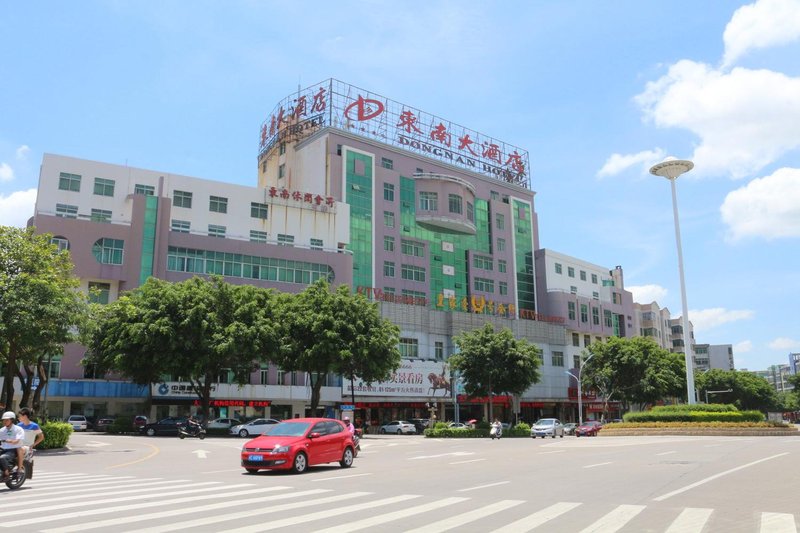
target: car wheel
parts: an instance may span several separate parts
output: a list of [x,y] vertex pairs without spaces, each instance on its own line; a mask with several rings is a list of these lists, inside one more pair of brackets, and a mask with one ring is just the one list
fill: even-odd
[[386,430],[383,428],[381,428],[380,433],[382,434],[386,434]]
[[400,429],[397,430],[397,435],[402,435],[402,430]]
[[246,429],[242,429],[238,433],[240,437],[245,438],[249,436],[249,434],[247,430]]
[[259,469],[253,468],[247,468],[245,469],[247,473],[253,475],[258,473],[259,471]]
[[292,471],[297,474],[305,472],[308,466],[307,456],[302,452],[298,452],[294,459],[292,467]]
[[147,436],[153,437],[156,433],[155,429],[151,428],[148,428],[146,431]]
[[578,433],[575,434],[576,437],[580,437],[581,435]]
[[342,458],[340,462],[340,466],[344,468],[348,468],[352,466],[353,461],[354,457],[353,449],[348,446],[345,449]]
[[551,437],[554,439],[556,438],[555,432]]
[[564,436],[564,435],[562,432],[560,435],[560,438],[563,438]]

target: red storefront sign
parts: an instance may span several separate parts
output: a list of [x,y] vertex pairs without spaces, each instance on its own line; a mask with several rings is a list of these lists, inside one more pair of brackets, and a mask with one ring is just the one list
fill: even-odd
[[543,408],[544,406],[544,402],[523,401],[521,402],[520,403],[520,407],[523,408]]
[[[483,404],[488,403],[489,399],[488,397],[469,397],[469,396],[459,394],[457,398],[458,403],[475,404]],[[507,395],[500,395],[496,396],[492,396],[492,405],[500,405],[509,406],[512,402],[512,397]]]
[[[593,400],[597,399],[597,392],[593,390],[582,390],[582,401]],[[568,398],[571,400],[577,401],[578,397],[578,391],[577,387],[568,387]]]
[[[237,399],[225,400],[210,399],[209,402],[209,407],[268,407],[272,404],[270,400],[241,400]],[[201,402],[198,400],[193,400],[193,406],[200,406]]]
[[367,408],[426,408],[425,404],[422,402],[356,402],[354,406],[358,409]]

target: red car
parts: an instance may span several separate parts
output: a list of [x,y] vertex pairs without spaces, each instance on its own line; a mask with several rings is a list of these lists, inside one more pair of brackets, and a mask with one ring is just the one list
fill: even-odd
[[298,418],[281,422],[273,426],[263,435],[251,440],[244,445],[241,452],[241,465],[249,473],[253,474],[263,469],[284,469],[299,473],[305,472],[309,466],[337,462],[344,468],[350,468],[357,453],[351,434],[342,422],[334,419],[316,418]]
[[582,425],[578,426],[575,430],[576,437],[585,436],[597,436],[597,434],[602,428],[602,424],[597,421],[585,421]]

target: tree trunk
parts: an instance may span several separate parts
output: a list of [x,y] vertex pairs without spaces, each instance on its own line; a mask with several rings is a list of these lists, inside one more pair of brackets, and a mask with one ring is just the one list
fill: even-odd
[[488,408],[489,416],[489,420],[488,420],[490,424],[493,423],[494,419],[493,412],[493,407],[492,388],[491,383],[489,383],[488,388],[488,392],[489,410]]
[[315,382],[314,377],[315,373],[309,372],[309,379],[311,383],[311,388],[312,392],[310,402],[312,415],[316,416],[316,411],[320,401],[321,393],[321,387],[323,382],[320,378],[318,373],[316,373],[316,380]]
[[40,380],[39,385],[33,393],[32,406],[34,412],[39,413],[41,405],[41,396],[42,392],[48,385],[49,379],[48,372],[45,368],[44,363],[44,356],[40,356],[37,362],[37,374]]
[[29,402],[31,394],[31,390],[33,378],[33,370],[28,366],[23,364],[20,368],[18,365],[17,376],[20,380],[22,391],[22,396],[19,405],[23,407],[29,406]]

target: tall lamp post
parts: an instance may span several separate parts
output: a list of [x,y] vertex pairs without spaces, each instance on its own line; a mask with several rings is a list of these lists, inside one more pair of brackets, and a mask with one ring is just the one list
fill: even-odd
[[565,371],[565,373],[576,379],[577,383],[577,387],[579,414],[579,425],[582,425],[583,420],[582,417],[582,387],[581,378],[582,372],[584,365],[596,354],[591,354],[586,360],[582,360],[580,365],[578,369],[578,373],[576,377],[571,371]]
[[676,238],[682,305],[682,324],[686,372],[688,404],[695,404],[693,364],[691,340],[689,336],[689,323],[683,264],[682,250],[677,202],[676,185],[677,177],[693,168],[694,164],[687,160],[668,160],[650,167],[650,174],[663,177],[669,180],[671,185],[675,232]]

